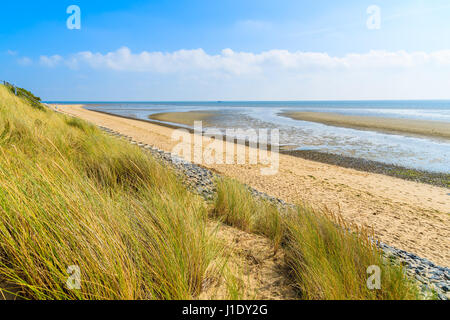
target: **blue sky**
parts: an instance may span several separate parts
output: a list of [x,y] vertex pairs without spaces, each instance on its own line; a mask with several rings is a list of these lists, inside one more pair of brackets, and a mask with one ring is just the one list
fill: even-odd
[[[31,89],[46,100],[288,100],[323,99],[449,99],[450,51],[450,3],[446,1],[391,0],[369,1],[303,1],[299,0],[257,1],[214,0],[164,1],[77,1],[27,1],[2,3],[0,14],[0,78]],[[81,8],[81,30],[68,30],[66,7],[74,4]],[[367,7],[377,5],[381,11],[381,29],[369,30],[366,24],[368,18]]]

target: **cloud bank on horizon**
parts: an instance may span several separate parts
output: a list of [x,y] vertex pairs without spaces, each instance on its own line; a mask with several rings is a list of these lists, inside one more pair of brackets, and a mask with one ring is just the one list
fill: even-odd
[[[402,99],[406,97],[414,99],[448,99],[448,74],[450,74],[450,50],[441,50],[433,52],[417,52],[374,50],[364,53],[350,53],[343,56],[334,56],[321,52],[293,52],[286,50],[271,50],[258,53],[234,51],[228,48],[215,55],[209,54],[202,49],[182,50],[171,52],[151,52],[145,51],[133,53],[128,47],[122,47],[114,51],[105,53],[85,51],[64,56],[58,55],[42,56],[35,62],[39,67],[51,69],[64,68],[73,73],[88,72],[101,73],[106,72],[113,77],[130,77],[130,83],[141,83],[142,91],[137,95],[137,99],[149,99],[145,95],[145,83],[151,82],[153,90],[162,94],[165,89],[154,90],[164,83],[172,83],[171,96],[153,95],[153,99],[184,99],[201,100],[205,99],[276,100],[321,99]],[[158,84],[158,78],[164,79]],[[25,65],[32,65],[31,60]]]
[[229,48],[222,50],[221,54],[213,55],[207,54],[203,49],[185,50],[180,50],[173,52],[147,52],[133,53],[128,47],[123,47],[115,51],[103,54],[89,51],[80,52],[64,58],[60,55],[46,56],[40,56],[40,64],[49,67],[64,65],[75,70],[85,66],[95,69],[109,69],[117,71],[168,73],[190,73],[201,74],[206,76],[210,73],[222,73],[228,75],[263,74],[267,72],[288,72],[334,71],[395,69],[399,70],[426,67],[450,67],[450,49],[427,53],[423,52],[412,52],[400,51],[394,52],[375,50],[363,54],[351,53],[342,57],[332,56],[326,53],[316,52],[291,52],[287,50],[272,50],[259,53],[243,52],[236,52]]

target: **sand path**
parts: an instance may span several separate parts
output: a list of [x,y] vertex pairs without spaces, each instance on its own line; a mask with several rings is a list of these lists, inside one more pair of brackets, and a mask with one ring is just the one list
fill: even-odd
[[[224,246],[224,255],[227,261],[226,269],[218,278],[206,284],[199,298],[201,300],[220,299],[268,300],[298,300],[299,296],[292,283],[287,276],[287,272],[284,255],[282,248],[275,253],[273,244],[268,238],[245,232],[223,224],[211,221],[208,227],[215,232],[217,240]],[[233,295],[234,290],[237,294]]]
[[[450,200],[449,189],[404,180],[378,174],[362,172],[327,164],[320,163],[280,154],[280,165],[278,174],[271,176],[261,176],[260,171],[261,165],[204,165],[219,173],[236,179],[266,193],[293,203],[303,201],[311,206],[321,208],[326,207],[340,213],[347,219],[352,222],[373,227],[376,235],[383,242],[426,258],[440,265],[450,267]],[[58,110],[86,120],[98,125],[107,127],[126,135],[131,136],[134,140],[149,144],[170,152],[177,143],[170,138],[174,129],[150,123],[118,117],[87,110],[78,105],[58,106]]]

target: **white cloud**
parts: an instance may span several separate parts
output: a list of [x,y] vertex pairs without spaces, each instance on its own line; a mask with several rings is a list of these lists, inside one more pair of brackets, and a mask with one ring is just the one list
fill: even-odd
[[59,55],[54,55],[49,57],[47,56],[41,56],[40,58],[40,64],[48,67],[54,67],[60,64],[64,59]]
[[19,53],[17,51],[11,50],[7,50],[7,52],[6,53],[11,56],[15,56]]
[[[187,50],[180,50],[172,52],[142,52],[134,53],[126,46],[115,51],[106,53],[82,52],[63,57],[58,55],[40,57],[41,65],[51,67],[58,65],[74,69],[79,73],[93,70],[97,75],[87,90],[93,90],[85,98],[111,99],[198,100],[208,99],[217,100],[260,100],[345,99],[449,99],[448,78],[450,71],[450,50],[430,52],[382,51],[372,51],[365,53],[351,53],[341,56],[334,56],[327,53],[315,52],[293,52],[285,50],[272,50],[259,53],[241,52],[225,49],[218,54],[208,54],[203,49]],[[108,80],[99,85],[97,80],[103,77]],[[94,96],[103,91],[103,97]],[[107,83],[111,83],[109,89],[105,87]],[[122,86],[125,81],[129,86]]]
[[214,55],[207,54],[203,49],[187,50],[181,50],[169,53],[144,51],[139,53],[132,53],[130,49],[125,46],[115,51],[107,53],[80,52],[66,58],[57,55],[49,56],[41,56],[40,60],[41,64],[50,67],[63,63],[73,68],[85,66],[96,69],[108,69],[118,71],[166,73],[215,73],[220,73],[234,75],[253,75],[268,72],[280,72],[289,73],[342,70],[397,69],[424,67],[450,67],[450,50],[437,51],[432,53],[398,51],[394,52],[384,51],[372,51],[361,54],[353,53],[340,57],[318,52],[292,52],[285,50],[272,50],[259,53],[243,52],[236,52],[230,49],[224,49],[220,54]]

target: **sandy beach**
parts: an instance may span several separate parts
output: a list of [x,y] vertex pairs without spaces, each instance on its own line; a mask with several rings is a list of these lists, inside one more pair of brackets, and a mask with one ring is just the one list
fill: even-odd
[[300,120],[320,123],[334,126],[367,130],[371,130],[390,133],[399,133],[415,135],[436,137],[450,139],[450,124],[445,122],[422,120],[385,118],[381,117],[355,116],[345,115],[335,113],[313,112],[286,112],[279,115],[296,120]]
[[182,112],[160,113],[151,115],[148,119],[161,121],[166,122],[170,122],[189,126],[193,126],[195,121],[202,121],[205,126],[209,125],[208,120],[214,116],[214,113],[205,111],[205,112],[200,111],[198,112]]
[[[358,171],[329,164],[320,163],[287,155],[280,154],[280,166],[278,174],[271,176],[261,176],[260,171],[261,165],[239,165],[213,164],[204,166],[223,175],[234,178],[259,190],[292,203],[303,202],[317,208],[326,208],[341,213],[348,221],[372,227],[380,240],[386,243],[416,254],[444,266],[450,266],[450,211],[450,202],[449,189],[404,180],[379,174]],[[178,143],[171,138],[174,129],[153,123],[123,118],[84,109],[81,105],[58,105],[59,111],[84,119],[95,124],[113,129],[138,141],[155,146],[168,152]],[[442,130],[441,136],[448,131]],[[204,147],[209,144],[205,140]]]

